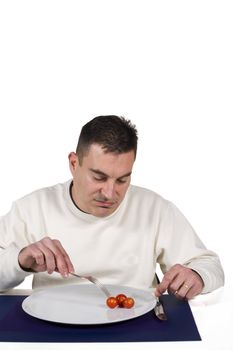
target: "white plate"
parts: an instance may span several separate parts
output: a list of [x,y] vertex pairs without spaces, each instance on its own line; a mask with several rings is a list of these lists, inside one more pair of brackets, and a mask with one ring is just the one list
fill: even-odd
[[56,287],[54,287],[34,292],[22,302],[22,306],[23,310],[30,315],[43,320],[61,323],[72,324],[102,324],[122,321],[134,318],[144,314],[151,310],[155,305],[155,299],[152,293],[146,291],[124,286],[106,285],[112,295],[115,296],[118,294],[123,293],[130,297],[133,297],[135,301],[134,307],[130,309],[120,308],[111,309],[106,306],[106,298],[104,295],[96,286],[87,284],[73,284]]

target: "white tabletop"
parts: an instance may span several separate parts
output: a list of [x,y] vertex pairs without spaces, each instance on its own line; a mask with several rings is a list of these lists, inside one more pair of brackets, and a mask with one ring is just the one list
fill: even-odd
[[[190,304],[202,341],[188,342],[159,342],[159,350],[180,350],[185,349],[194,350],[233,350],[233,306],[232,287],[229,286],[221,288],[209,294],[201,295],[190,301]],[[46,343],[46,350],[64,350],[62,349],[71,350],[75,349],[84,350],[90,349],[101,350],[114,350],[118,349],[127,350],[135,350],[139,349],[150,350],[158,348],[158,342],[145,342],[143,343]],[[5,350],[30,349],[45,349],[45,343],[0,343],[0,348]],[[6,294],[20,295],[30,294],[31,290],[14,289]]]

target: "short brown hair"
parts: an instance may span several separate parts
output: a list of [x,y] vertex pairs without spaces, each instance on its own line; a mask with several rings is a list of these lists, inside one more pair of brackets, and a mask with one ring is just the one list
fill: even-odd
[[118,116],[112,115],[108,115],[104,116],[98,116],[93,119],[83,126],[79,137],[78,144],[76,150],[79,160],[81,165],[83,157],[87,154],[91,145],[95,143],[101,145],[103,149],[107,152],[120,153],[124,153],[133,150],[136,158],[137,148],[137,141],[138,139],[136,126],[132,124],[130,120]]

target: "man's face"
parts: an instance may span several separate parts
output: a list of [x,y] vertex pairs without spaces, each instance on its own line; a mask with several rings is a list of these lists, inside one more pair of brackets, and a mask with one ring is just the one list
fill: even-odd
[[118,208],[125,196],[127,190],[130,184],[131,174],[135,158],[135,155],[133,150],[126,153],[118,154],[110,152],[105,154],[105,150],[98,144],[92,144],[87,155],[83,157],[81,166],[79,163],[78,157],[74,152],[70,153],[69,158],[70,168],[73,178],[72,196],[77,206],[85,212],[98,217],[105,217],[113,213]]

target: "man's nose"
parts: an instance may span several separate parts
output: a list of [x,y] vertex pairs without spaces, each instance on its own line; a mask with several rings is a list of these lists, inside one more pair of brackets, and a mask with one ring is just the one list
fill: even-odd
[[102,194],[108,199],[113,199],[114,197],[115,188],[115,184],[113,182],[107,181],[106,181],[103,186],[102,189]]

